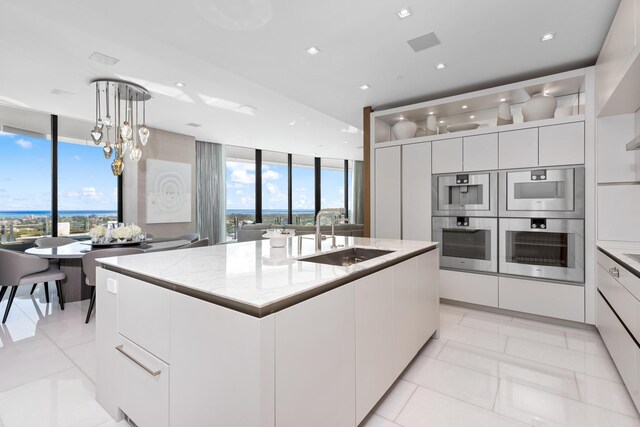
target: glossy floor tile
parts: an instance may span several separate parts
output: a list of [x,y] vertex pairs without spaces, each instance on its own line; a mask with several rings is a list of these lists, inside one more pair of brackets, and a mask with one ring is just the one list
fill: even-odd
[[[490,313],[464,307],[441,305],[440,338],[430,340],[360,426],[369,427],[457,426],[492,427],[547,426],[613,427],[640,426],[639,416],[597,331]],[[6,325],[0,327],[0,427],[42,426],[127,427],[127,422],[115,422],[95,401],[95,317],[85,326],[86,302],[67,304],[63,313],[59,308],[54,286],[50,304],[46,304],[42,292],[38,290],[32,299],[28,294],[29,287],[22,287]],[[0,311],[7,305],[2,301]]]

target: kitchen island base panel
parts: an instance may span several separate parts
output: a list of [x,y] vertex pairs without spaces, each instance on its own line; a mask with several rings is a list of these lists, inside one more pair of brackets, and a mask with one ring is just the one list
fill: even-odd
[[[355,426],[373,407],[437,328],[438,310],[438,250],[431,250],[270,315],[259,318],[166,289],[161,290],[169,293],[170,351],[160,376],[170,374],[168,419],[163,425],[256,425]],[[134,380],[117,374],[119,364],[129,363],[130,372],[137,372],[151,390],[143,399],[163,395],[164,389],[156,390],[151,375],[114,348],[127,340],[118,331],[118,301],[131,278],[100,268],[98,272],[98,304],[100,312],[97,324],[98,359],[97,400],[117,420],[124,416],[119,385]],[[387,324],[386,334],[370,329],[366,340],[370,347],[363,347],[363,330],[355,318],[366,299],[359,298],[368,287],[377,283],[391,292],[377,324]],[[389,357],[360,366],[358,357],[372,348],[371,343],[375,340],[392,351]],[[377,375],[384,364],[389,371],[376,383],[376,389],[364,399],[360,398],[369,383],[361,381],[369,375]],[[155,370],[152,352],[139,341],[129,345],[141,355]],[[141,403],[133,410],[140,419],[150,419],[153,414],[143,412],[163,401]],[[141,282],[145,286],[157,288],[154,284]],[[167,387],[162,381],[156,381],[159,387]],[[141,427],[146,426],[128,414]]]

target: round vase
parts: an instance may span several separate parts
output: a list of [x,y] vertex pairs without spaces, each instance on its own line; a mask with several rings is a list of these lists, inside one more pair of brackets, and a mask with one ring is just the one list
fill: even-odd
[[552,96],[541,94],[537,94],[523,104],[522,111],[524,122],[547,119],[553,118],[554,117],[557,104],[557,100]]
[[397,141],[398,140],[409,139],[414,137],[417,129],[417,123],[407,120],[403,120],[396,123],[393,127],[393,133]]
[[382,120],[376,119],[375,122],[375,143],[388,142],[391,138],[391,128],[388,123],[387,123]]

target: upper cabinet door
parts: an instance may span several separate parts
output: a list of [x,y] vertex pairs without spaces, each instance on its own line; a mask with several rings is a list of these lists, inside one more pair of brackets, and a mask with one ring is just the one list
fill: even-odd
[[476,171],[493,170],[498,169],[498,133],[465,137],[463,140],[463,165],[464,171]]
[[534,167],[538,166],[538,128],[526,129],[499,133],[499,168],[503,169]]
[[431,241],[431,223],[429,219],[431,215],[431,142],[405,145],[402,149],[402,192],[404,196],[402,200],[402,239]]
[[382,238],[401,239],[401,146],[395,146],[376,149],[375,156],[375,199],[374,203],[375,210],[374,237]]
[[584,122],[578,122],[552,126],[547,126],[539,128],[539,165],[544,166],[584,164]]
[[432,174],[463,172],[462,163],[462,138],[456,138],[454,139],[450,139],[432,142]]

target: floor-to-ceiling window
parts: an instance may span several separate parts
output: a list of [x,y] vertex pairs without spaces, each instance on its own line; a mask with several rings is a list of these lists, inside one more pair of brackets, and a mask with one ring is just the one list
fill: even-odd
[[243,224],[254,223],[256,219],[255,196],[256,175],[255,158],[255,149],[232,146],[226,146],[226,218],[227,240],[237,240],[237,228]]
[[[47,135],[13,128],[9,131],[0,132],[0,145],[4,159],[0,173],[0,237],[3,243],[24,240],[50,234],[51,230],[51,191],[52,173],[51,162],[52,144]],[[8,130],[6,125],[3,129]]]
[[310,156],[296,155],[292,155],[292,223],[298,225],[313,225],[315,220],[314,216],[315,208],[315,187],[314,164],[314,158]]
[[288,157],[287,153],[266,151],[262,151],[262,223],[285,224],[288,222]]
[[321,208],[345,208],[345,186],[344,180],[345,176],[344,163],[344,159],[333,159],[321,158]]
[[93,226],[117,221],[118,211],[118,185],[117,178],[111,171],[110,162],[104,158],[102,147],[88,141],[72,139],[60,136],[58,144],[58,236],[84,234]]

